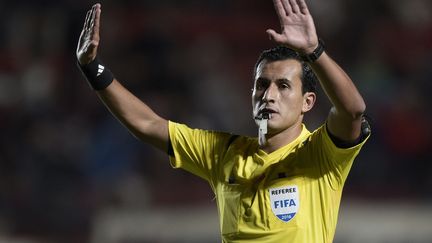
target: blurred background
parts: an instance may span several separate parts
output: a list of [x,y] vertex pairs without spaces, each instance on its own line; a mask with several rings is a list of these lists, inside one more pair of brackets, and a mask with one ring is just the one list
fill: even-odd
[[[171,169],[166,155],[136,140],[105,109],[76,67],[75,50],[86,12],[94,2],[81,0],[2,1],[0,5],[0,242],[16,243],[87,242],[95,243],[192,242],[220,242],[216,205],[213,193],[205,182],[183,171]],[[373,134],[355,162],[346,184],[335,242],[432,242],[432,186],[431,125],[432,49],[432,2],[428,0],[309,0],[309,4],[319,34],[325,41],[328,53],[350,74],[367,102],[367,112],[372,119]],[[274,46],[265,33],[266,28],[278,29],[279,24],[271,1],[223,0],[142,0],[102,1],[100,57],[122,83],[163,117],[195,127],[225,131],[254,136],[256,131],[251,114],[252,68],[261,50]],[[325,121],[330,105],[321,90],[316,107],[306,118],[307,127],[312,131]]]

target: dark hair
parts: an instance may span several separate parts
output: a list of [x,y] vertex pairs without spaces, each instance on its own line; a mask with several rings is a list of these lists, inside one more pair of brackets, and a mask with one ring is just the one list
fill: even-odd
[[302,66],[302,75],[301,79],[302,83],[302,90],[303,94],[307,92],[316,92],[317,78],[316,76],[308,64],[303,61],[300,56],[297,52],[287,47],[282,46],[278,46],[271,49],[266,50],[261,53],[254,67],[254,77],[256,76],[256,72],[258,67],[261,62],[265,60],[270,62],[275,61],[290,59],[296,60],[300,62]]

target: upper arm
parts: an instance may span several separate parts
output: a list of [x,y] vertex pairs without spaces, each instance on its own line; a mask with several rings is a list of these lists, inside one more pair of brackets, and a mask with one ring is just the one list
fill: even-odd
[[328,130],[332,135],[341,140],[345,142],[354,142],[359,138],[361,134],[362,114],[358,114],[357,116],[353,116],[347,115],[338,111],[335,107],[332,107],[329,113],[327,121],[327,126]]
[[314,131],[307,146],[310,149],[307,151],[313,158],[310,163],[313,163],[318,166],[309,166],[312,168],[317,168],[321,176],[325,177],[330,186],[335,190],[340,189],[343,185],[348,175],[354,160],[369,137],[370,135],[370,130],[362,129],[360,137],[354,142],[344,142],[334,138],[330,133],[328,127],[328,121],[327,124],[322,126]]
[[324,52],[316,62],[310,64],[314,72],[317,76],[327,96],[333,105],[327,120],[327,126],[330,133],[342,141],[351,142],[356,140],[360,135],[361,130],[362,116],[366,108],[364,100],[351,79],[341,67],[330,57]]
[[148,124],[141,126],[143,127],[138,127],[138,131],[137,134],[133,134],[136,136],[142,141],[147,143],[167,153],[169,152],[169,142],[168,121],[160,117],[156,117],[154,121],[148,122]]

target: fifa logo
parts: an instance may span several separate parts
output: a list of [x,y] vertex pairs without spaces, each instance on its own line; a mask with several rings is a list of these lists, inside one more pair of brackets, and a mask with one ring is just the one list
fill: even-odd
[[274,202],[274,207],[275,209],[280,208],[284,208],[289,207],[296,206],[296,204],[294,200],[292,199],[287,199],[283,200],[279,200]]
[[285,222],[289,222],[295,216],[298,211],[299,207],[299,194],[297,185],[292,185],[276,188],[269,188],[269,194],[271,206],[272,211],[276,217]]

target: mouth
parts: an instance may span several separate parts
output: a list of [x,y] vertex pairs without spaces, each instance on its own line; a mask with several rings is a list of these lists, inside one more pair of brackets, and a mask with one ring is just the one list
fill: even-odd
[[262,119],[271,119],[272,115],[278,112],[273,109],[269,108],[263,108],[258,111],[258,114],[256,118],[257,119],[261,120]]
[[276,111],[270,108],[264,108],[260,110],[259,110],[258,114],[265,114],[265,113],[269,114],[276,113]]

